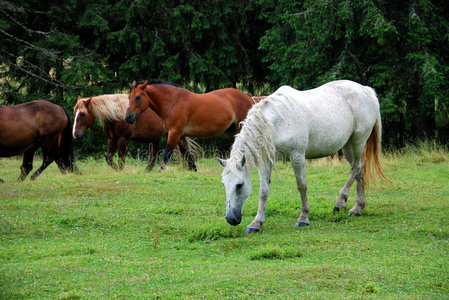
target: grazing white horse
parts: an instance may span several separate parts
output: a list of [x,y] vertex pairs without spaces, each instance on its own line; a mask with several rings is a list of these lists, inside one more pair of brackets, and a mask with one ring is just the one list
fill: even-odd
[[246,233],[258,232],[265,221],[265,210],[272,168],[275,164],[276,150],[288,156],[294,170],[298,189],[302,202],[301,213],[295,227],[309,226],[308,214],[310,209],[306,193],[307,187],[305,165],[307,159],[325,157],[343,148],[344,154],[351,166],[350,176],[340,192],[333,213],[346,206],[349,190],[355,179],[357,183],[357,193],[354,207],[350,210],[349,215],[360,215],[365,205],[365,183],[371,175],[371,164],[381,177],[388,181],[382,172],[379,160],[381,141],[381,119],[378,100],[373,89],[348,80],[332,81],[312,90],[300,91],[284,85],[271,95],[257,104],[250,110],[240,133],[236,137],[228,160],[218,160],[223,167],[222,179],[226,192],[226,221],[232,225],[238,225],[241,221],[243,204],[251,192],[252,186],[250,176],[252,166],[257,166],[260,178],[259,203],[258,212],[253,222],[248,225]]

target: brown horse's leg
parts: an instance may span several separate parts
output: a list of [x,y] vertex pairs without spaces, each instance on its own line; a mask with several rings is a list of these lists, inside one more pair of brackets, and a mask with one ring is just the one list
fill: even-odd
[[170,159],[173,153],[173,150],[174,148],[167,144],[164,153],[163,158],[163,162],[159,171],[161,171],[167,167],[169,159]]
[[42,164],[38,170],[32,175],[30,179],[33,180],[35,180],[54,160],[53,156],[49,153],[52,153],[43,149],[43,160]]
[[124,138],[119,138],[118,143],[118,149],[119,157],[118,166],[119,170],[123,170],[125,162],[125,157],[127,148],[128,140]]
[[150,172],[154,166],[157,156],[159,149],[159,140],[155,140],[157,141],[154,141],[149,144],[150,152],[150,156],[149,163],[145,170],[145,172]]
[[197,170],[194,160],[189,150],[188,149],[188,145],[186,140],[185,137],[182,137],[179,141],[178,145],[179,145],[181,153],[184,159],[186,159],[188,163],[189,170],[192,170],[196,172]]
[[106,159],[107,163],[115,170],[118,170],[118,166],[114,163],[113,158],[114,155],[117,150],[117,141],[110,139],[108,139],[108,145]]
[[[181,136],[181,135],[178,131],[178,130],[171,128],[168,134],[168,136],[167,143],[163,158],[163,163],[162,163],[160,171],[166,168],[169,160],[171,157],[173,153],[173,151],[175,147],[178,143]],[[182,131],[183,130],[179,131],[182,132]]]
[[21,172],[21,174],[18,179],[19,181],[23,181],[27,176],[32,169],[33,167],[33,162],[34,154],[37,149],[37,147],[33,147],[25,152],[23,155],[23,160],[22,164],[20,168]]

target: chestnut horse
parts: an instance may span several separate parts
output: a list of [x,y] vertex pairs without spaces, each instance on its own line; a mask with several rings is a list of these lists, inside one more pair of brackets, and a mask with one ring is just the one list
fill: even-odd
[[[153,110],[147,110],[141,114],[135,124],[128,124],[123,120],[128,106],[128,94],[114,94],[112,95],[103,95],[87,98],[82,98],[79,96],[73,111],[74,115],[73,137],[76,139],[81,139],[86,131],[93,125],[95,118],[99,119],[104,126],[104,132],[108,139],[108,144],[106,160],[109,165],[116,170],[122,170],[124,166],[127,147],[129,140],[145,143],[150,143],[150,159],[145,171],[150,171],[154,166],[159,148],[160,137],[166,132],[162,122],[158,115]],[[184,139],[179,143],[181,152],[185,152],[190,143]],[[118,148],[119,156],[118,165],[113,161],[113,157]]]
[[[139,85],[134,81],[132,90],[129,96],[129,105],[125,120],[129,123],[135,123],[138,116],[142,113],[149,107],[157,113],[161,118],[165,127],[168,131],[168,138],[161,169],[164,169],[173,151],[173,149],[181,137],[185,136],[207,138],[216,136],[223,133],[234,134],[239,132],[239,123],[245,119],[248,111],[253,106],[253,101],[251,97],[244,93],[236,89],[232,88],[221,89],[204,94],[197,94],[171,83],[161,81],[145,82]],[[189,169],[196,171],[196,167],[192,158],[188,156]]]
[[41,166],[31,177],[32,180],[36,179],[43,170],[54,161],[55,161],[62,173],[68,171],[73,172],[78,170],[74,163],[73,144],[71,136],[71,132],[72,128],[70,119],[66,111],[60,106],[44,100],[36,100],[27,103],[9,106],[0,106],[0,157],[8,157],[23,154],[23,162],[20,168],[22,173],[18,179],[22,182],[33,168],[33,162],[34,154],[41,146],[43,157],[43,162]]

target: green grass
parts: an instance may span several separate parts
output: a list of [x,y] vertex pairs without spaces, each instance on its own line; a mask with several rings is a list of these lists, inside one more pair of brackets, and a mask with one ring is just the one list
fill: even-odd
[[[384,157],[384,172],[394,184],[380,183],[367,191],[367,205],[362,217],[348,217],[343,213],[331,215],[338,192],[347,178],[349,168],[347,164],[322,160],[312,162],[307,165],[311,225],[305,228],[293,227],[300,212],[300,202],[291,165],[279,163],[279,175],[273,174],[265,224],[258,234],[248,235],[242,234],[257,212],[258,174],[253,174],[253,191],[244,207],[242,224],[234,228],[225,222],[225,198],[220,179],[221,168],[211,159],[200,160],[197,174],[173,165],[164,173],[143,173],[147,163],[128,159],[124,172],[114,172],[102,161],[89,160],[77,163],[84,175],[61,175],[53,164],[35,181],[15,182],[19,174],[20,159],[0,159],[0,177],[6,181],[0,188],[0,299],[61,299],[124,298],[167,299],[179,298],[316,299],[337,298],[441,299],[449,297],[449,155],[447,151],[432,147],[428,148],[418,147]],[[353,207],[355,194],[353,186],[347,208]]]

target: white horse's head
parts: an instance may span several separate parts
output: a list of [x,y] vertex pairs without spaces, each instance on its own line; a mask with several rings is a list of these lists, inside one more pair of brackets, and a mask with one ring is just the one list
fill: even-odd
[[[249,168],[245,168],[245,157],[243,157],[239,162],[217,159],[218,163],[225,168],[222,175],[222,182],[225,188],[226,194],[226,219],[229,224],[235,226],[241,223],[242,215],[242,208],[244,203],[250,194],[252,189],[252,185],[251,181]],[[234,164],[232,166],[227,164]]]

